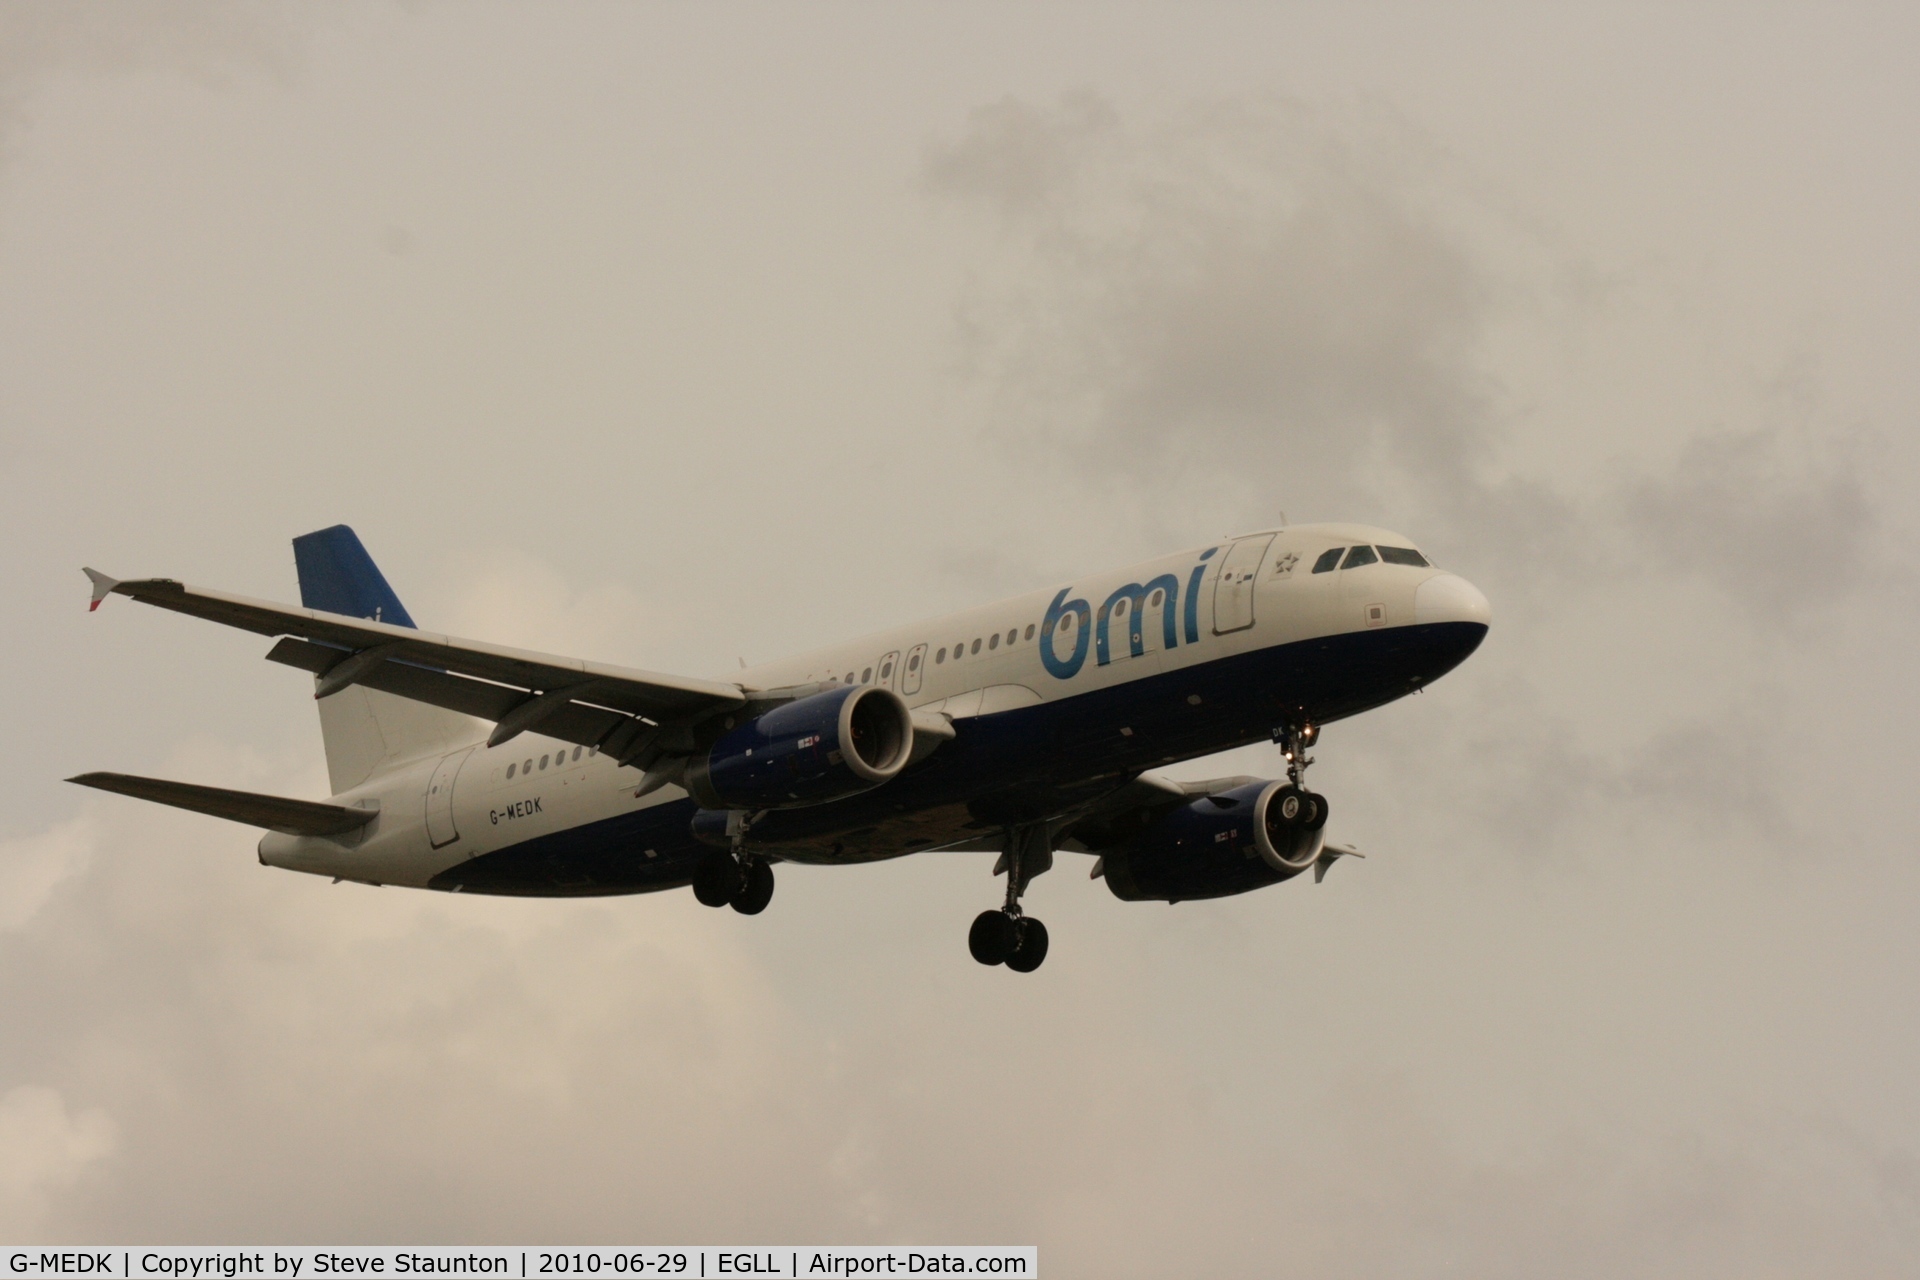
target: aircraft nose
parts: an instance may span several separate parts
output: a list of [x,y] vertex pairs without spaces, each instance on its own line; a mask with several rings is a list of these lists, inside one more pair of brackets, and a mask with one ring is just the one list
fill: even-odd
[[1485,627],[1490,626],[1491,614],[1490,604],[1484,594],[1472,584],[1458,575],[1443,572],[1422,583],[1416,591],[1414,612],[1416,625],[1451,622],[1470,622]]

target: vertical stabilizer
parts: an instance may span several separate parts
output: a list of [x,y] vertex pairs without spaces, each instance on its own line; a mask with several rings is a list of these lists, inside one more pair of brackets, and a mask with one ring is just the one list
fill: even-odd
[[[336,795],[350,790],[385,769],[474,742],[486,733],[481,723],[460,714],[376,690],[350,686],[319,701],[322,734],[332,790]],[[293,539],[303,607],[414,628],[414,622],[349,526],[338,525]]]

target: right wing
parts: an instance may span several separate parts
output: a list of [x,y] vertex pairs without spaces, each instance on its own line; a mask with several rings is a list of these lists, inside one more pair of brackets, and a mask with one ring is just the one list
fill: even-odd
[[264,635],[282,637],[267,658],[315,673],[317,699],[356,683],[496,722],[490,746],[537,727],[541,734],[598,748],[625,763],[651,764],[660,754],[687,749],[686,732],[696,722],[745,704],[749,694],[738,685],[662,674],[521,650],[192,587],[169,579],[119,581],[88,568],[95,607],[107,594],[121,594],[144,603]]

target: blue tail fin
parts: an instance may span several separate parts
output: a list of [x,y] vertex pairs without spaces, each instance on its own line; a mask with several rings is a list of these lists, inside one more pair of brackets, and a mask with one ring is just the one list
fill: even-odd
[[351,528],[342,524],[294,538],[293,543],[302,604],[307,608],[412,628],[415,624]]
[[[378,774],[475,743],[486,735],[486,726],[457,713],[375,689],[353,685],[328,695],[317,703],[333,794],[342,795]],[[293,539],[302,605],[308,608],[412,628],[415,624],[350,527],[338,525]]]

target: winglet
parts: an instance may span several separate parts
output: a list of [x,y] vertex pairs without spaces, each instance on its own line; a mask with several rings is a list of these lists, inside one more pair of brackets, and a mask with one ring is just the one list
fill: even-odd
[[90,580],[93,586],[89,608],[90,612],[96,610],[106,595],[112,592],[114,588],[120,585],[120,581],[87,566],[83,571]]

